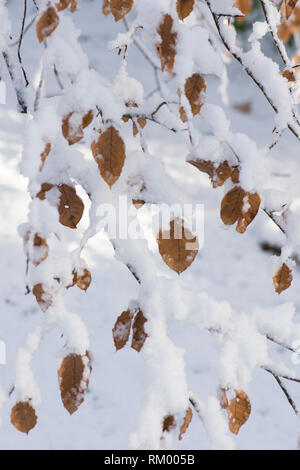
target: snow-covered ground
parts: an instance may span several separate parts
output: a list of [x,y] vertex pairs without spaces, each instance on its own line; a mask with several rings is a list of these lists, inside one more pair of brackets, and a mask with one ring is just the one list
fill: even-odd
[[[87,325],[90,336],[93,359],[93,370],[89,388],[84,402],[74,416],[69,416],[61,402],[57,378],[57,362],[63,343],[55,330],[45,337],[33,362],[33,368],[42,393],[42,402],[38,409],[38,426],[27,436],[20,433],[10,424],[10,409],[15,404],[14,393],[4,408],[0,438],[0,449],[129,449],[129,436],[136,430],[143,397],[143,358],[129,347],[115,353],[111,330],[117,317],[137,295],[138,289],[137,283],[126,268],[114,258],[113,250],[104,235],[99,234],[89,241],[83,255],[92,273],[93,281],[85,295],[78,289],[70,289],[66,296],[67,307],[71,312],[79,314]],[[183,139],[157,127],[146,134],[151,152],[165,162],[167,171],[179,187],[196,202],[205,204],[205,232],[204,245],[192,266],[181,276],[180,281],[192,293],[205,292],[217,301],[228,301],[237,312],[253,315],[256,308],[271,309],[290,302],[300,311],[299,289],[300,273],[297,266],[292,287],[279,297],[274,291],[272,280],[273,259],[271,253],[262,251],[260,244],[264,242],[281,245],[283,237],[262,211],[245,234],[241,235],[223,225],[218,215],[223,188],[212,190],[207,177],[185,162],[187,151]],[[0,107],[0,337],[7,345],[7,365],[0,365],[0,385],[8,391],[14,380],[16,355],[19,347],[25,342],[27,334],[40,324],[42,314],[32,295],[25,295],[25,258],[17,227],[27,220],[29,197],[26,191],[27,180],[19,172],[26,117],[15,112],[14,93],[4,72],[8,90],[7,104]],[[300,432],[298,419],[272,376],[257,368],[249,389],[252,411],[249,421],[242,428],[236,439],[238,449],[296,449]],[[187,322],[176,320],[169,314],[169,334],[176,346],[184,349],[189,388],[205,403],[218,387],[220,344],[217,338],[207,332],[202,332]],[[101,15],[101,1],[82,1],[82,8],[73,16],[81,32],[81,44],[90,57],[90,65],[111,81],[120,67],[117,53],[107,51],[107,42],[114,39],[124,27]],[[236,64],[232,64],[229,69],[230,76],[229,93],[231,103],[236,104],[252,101],[251,113],[245,114],[229,106],[225,109],[235,132],[245,132],[261,146],[266,146],[272,142],[272,109]],[[286,134],[272,151],[276,164],[274,181],[284,187],[289,194],[300,197],[299,178],[300,172],[299,145],[295,139]],[[177,449],[209,449],[210,443],[199,419],[195,414],[190,427],[183,440],[175,443]],[[25,38],[23,48],[23,60],[25,67],[32,71],[39,53],[34,31],[29,31]],[[151,87],[150,70],[139,51],[130,52],[131,71]],[[292,365],[291,354],[270,343],[269,348],[273,357],[291,367],[300,375],[300,366]],[[220,103],[217,79],[209,78],[207,102]],[[21,17],[22,1],[10,0],[8,4],[17,30]],[[300,405],[300,384],[286,383],[295,401]],[[83,144],[82,152],[90,152]],[[161,260],[161,270],[167,269]]]

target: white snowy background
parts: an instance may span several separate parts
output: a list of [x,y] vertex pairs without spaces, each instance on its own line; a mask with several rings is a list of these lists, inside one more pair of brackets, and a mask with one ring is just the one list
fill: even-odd
[[[69,311],[80,315],[88,327],[93,358],[93,369],[89,388],[84,402],[73,416],[69,416],[61,402],[57,378],[57,363],[63,344],[56,330],[45,337],[37,354],[33,360],[33,369],[42,393],[42,402],[38,409],[38,425],[26,436],[17,431],[10,423],[10,411],[15,402],[13,394],[4,408],[0,433],[0,449],[129,449],[130,435],[136,430],[143,398],[143,385],[145,380],[142,357],[129,347],[115,353],[111,330],[117,317],[137,295],[138,285],[127,269],[115,259],[110,243],[104,235],[99,234],[90,240],[83,254],[94,280],[86,293],[74,288],[67,292],[66,301]],[[297,265],[292,287],[278,297],[272,283],[273,254],[262,251],[260,245],[265,242],[281,246],[283,237],[262,211],[248,229],[246,234],[241,235],[223,225],[219,216],[219,207],[224,188],[212,190],[207,177],[185,162],[187,150],[184,140],[156,126],[145,130],[151,152],[165,162],[167,171],[179,187],[195,202],[205,204],[205,234],[204,245],[191,268],[181,275],[180,282],[192,293],[205,292],[217,301],[228,301],[236,312],[259,316],[282,305],[281,316],[286,315],[289,308],[286,304],[294,303],[297,313],[300,309],[299,293],[300,275]],[[0,336],[7,346],[7,365],[0,365],[0,384],[6,391],[13,385],[17,350],[26,340],[27,334],[40,324],[41,311],[32,295],[25,295],[25,257],[17,226],[27,221],[29,199],[26,179],[20,175],[20,164],[26,117],[17,113],[14,93],[8,78],[4,72],[7,89],[7,105],[0,105]],[[237,449],[297,449],[300,431],[298,419],[272,376],[259,368],[255,372],[248,391],[252,406],[251,416],[235,438]],[[215,337],[169,315],[169,334],[176,346],[184,349],[188,383],[190,388],[206,404],[218,388],[220,344]],[[230,103],[225,110],[232,123],[233,132],[246,132],[261,148],[270,144],[274,113],[265,100],[236,63],[229,65],[229,93]],[[108,52],[107,44],[125,29],[122,24],[115,24],[112,18],[102,16],[100,0],[80,0],[81,9],[72,16],[81,33],[80,42],[90,61],[90,66],[112,81],[119,70],[120,58],[116,52]],[[272,157],[276,164],[273,184],[285,189],[287,196],[300,197],[300,144],[286,132],[272,152]],[[182,441],[175,442],[175,449],[209,449],[211,444],[199,418],[194,414],[192,422]],[[33,29],[25,35],[22,51],[23,62],[30,75],[36,69],[41,47],[38,43]],[[151,69],[134,45],[130,51],[129,71],[150,88],[153,82]],[[23,1],[9,0],[8,4],[16,39],[21,24]],[[270,343],[268,347],[273,358],[291,367],[300,375],[300,365],[294,366],[291,361],[291,354]],[[208,89],[207,102],[221,104],[217,78],[207,77]],[[300,407],[300,385],[287,382],[287,387]],[[249,114],[241,113],[232,106],[251,101],[252,109]],[[85,223],[84,219],[78,227],[81,234]],[[82,142],[82,152],[91,152]],[[167,269],[161,260],[161,270]],[[197,305],[191,315],[197,315]]]

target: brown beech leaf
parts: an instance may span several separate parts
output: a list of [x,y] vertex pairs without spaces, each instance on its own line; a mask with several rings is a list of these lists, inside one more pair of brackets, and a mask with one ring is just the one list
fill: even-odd
[[79,142],[83,137],[83,129],[90,125],[93,119],[94,115],[93,110],[89,110],[82,118],[79,113],[72,112],[63,118],[62,125],[62,132],[64,137],[68,142],[70,146],[75,144]]
[[290,82],[295,82],[296,80],[295,72],[292,70],[287,69],[282,72],[282,76],[288,80]]
[[144,326],[147,321],[147,320],[144,316],[142,311],[140,310],[139,310],[135,317],[132,328],[133,329],[133,333],[131,347],[137,351],[138,352],[140,352],[148,336],[146,332],[145,331]]
[[227,410],[229,422],[229,427],[230,431],[234,434],[238,434],[239,431],[242,425],[246,423],[251,413],[251,404],[249,399],[245,392],[241,391],[236,391],[236,396],[231,400]]
[[163,260],[170,268],[179,274],[183,272],[192,264],[198,253],[199,247],[198,239],[185,226],[181,218],[175,218],[170,223],[170,229],[167,231],[160,230],[158,237],[158,247]]
[[66,184],[61,184],[58,188],[60,192],[60,197],[58,210],[60,218],[59,219],[60,223],[65,226],[73,229],[77,229],[77,225],[80,221],[82,217],[84,209],[84,205],[80,197],[76,193],[75,188]]
[[182,440],[183,436],[186,432],[192,420],[193,415],[192,411],[193,410],[189,407],[187,411],[185,416],[184,421],[180,429],[179,440]]
[[177,0],[177,2],[176,7],[178,16],[180,20],[183,20],[190,15],[190,14],[193,10],[195,0]]
[[114,343],[117,351],[121,349],[125,346],[128,341],[131,329],[133,317],[134,314],[131,309],[127,309],[129,310],[123,312],[117,319],[112,331],[113,335]]
[[176,423],[175,419],[173,415],[168,415],[164,418],[163,422],[162,427],[163,432],[169,432],[176,427]]
[[244,233],[249,225],[256,216],[260,206],[261,201],[260,196],[256,193],[247,193],[239,186],[235,186],[223,198],[221,206],[221,219],[225,225],[232,225],[237,222],[238,222],[236,229],[239,233]]
[[110,0],[103,0],[102,11],[102,13],[106,16],[107,16],[111,13]]
[[261,199],[258,193],[246,193],[245,198],[244,196],[241,215],[239,218],[238,223],[236,228],[237,232],[241,233],[245,232],[249,224],[253,221],[257,214],[261,203]]
[[45,260],[48,256],[49,251],[49,247],[47,241],[41,237],[36,233],[34,236],[33,243],[34,249],[35,247],[34,254],[34,258],[32,261],[35,266],[37,266]]
[[52,304],[53,299],[52,298],[51,294],[45,290],[42,283],[38,283],[33,287],[32,292],[36,299],[42,311],[45,312]]
[[98,141],[94,141],[92,144],[92,153],[98,165],[100,173],[103,178],[110,187],[119,179],[123,168],[126,156],[125,151],[125,145],[118,131],[112,126],[100,134]]
[[91,283],[92,277],[91,279],[91,274],[89,270],[85,268],[83,271],[83,274],[77,277],[76,282],[77,287],[78,287],[82,290],[86,291],[89,287]]
[[278,294],[289,288],[292,282],[293,278],[293,273],[286,263],[283,263],[279,270],[276,273],[273,277],[273,282],[275,290]]
[[278,35],[280,39],[286,43],[289,42],[290,39],[293,33],[292,30],[291,26],[286,22],[283,22],[279,25],[278,30]]
[[162,19],[162,20],[158,27],[157,32],[161,39],[161,41],[156,45],[157,51],[161,61],[161,67],[163,71],[166,70],[172,75],[176,54],[177,32],[173,30],[173,26],[174,22],[172,17],[167,13]]
[[54,186],[53,184],[49,183],[43,183],[41,186],[40,190],[37,194],[36,197],[40,199],[41,200],[45,200],[46,198],[46,192],[50,191]]
[[210,178],[213,187],[215,188],[224,184],[227,179],[231,177],[233,182],[236,183],[238,182],[238,175],[239,171],[237,167],[231,168],[227,160],[220,163],[218,167],[211,161],[200,159],[195,159],[193,160],[188,160],[188,164],[189,163],[195,167],[200,171],[206,173]]
[[222,388],[219,388],[218,391],[218,396],[221,408],[223,409],[227,409],[229,405],[228,399],[226,393],[226,389]]
[[11,422],[15,428],[21,432],[28,434],[37,424],[37,418],[35,410],[32,406],[28,401],[24,401],[16,403],[11,412]]
[[[200,111],[204,103],[206,94],[206,84],[204,78],[199,74],[195,73],[190,77],[186,80],[185,87],[185,94],[190,104],[193,115],[197,115]],[[186,123],[186,117],[183,106],[180,109],[180,116],[182,121]]]
[[49,143],[48,142],[45,146],[44,150],[41,154],[41,164],[39,170],[42,171],[45,164],[46,159],[48,156],[51,150],[51,144]]
[[[109,3],[110,5],[110,10],[113,15],[116,22],[120,20],[126,16],[131,10],[134,4],[134,0],[110,0]],[[105,11],[108,11],[108,6],[105,5]],[[103,11],[104,9],[104,4],[103,6]],[[107,14],[109,13],[104,13]]]
[[77,6],[77,0],[59,0],[59,2],[55,4],[56,7],[58,11],[62,11],[66,9],[70,6],[70,10],[72,13],[76,10]]
[[244,17],[239,17],[238,20],[240,22],[244,21],[247,16],[251,13],[253,6],[253,1],[251,0],[236,0],[234,6],[241,11],[242,14],[243,12]]
[[58,371],[58,375],[59,383],[63,405],[71,415],[77,410],[84,400],[84,395],[88,387],[91,370],[91,360],[88,352],[83,356],[76,354],[70,354],[64,358]]
[[39,42],[43,42],[46,38],[52,34],[59,24],[59,17],[57,13],[55,8],[50,6],[42,13],[36,25],[36,31]]
[[285,18],[288,19],[292,14],[298,1],[299,0],[284,0],[284,2],[282,4],[282,13]]

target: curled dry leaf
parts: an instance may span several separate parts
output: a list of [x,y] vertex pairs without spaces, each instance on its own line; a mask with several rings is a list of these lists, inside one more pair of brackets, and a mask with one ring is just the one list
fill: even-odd
[[37,424],[37,418],[35,410],[32,406],[29,401],[24,401],[16,403],[11,412],[11,422],[15,428],[21,432],[28,434]]
[[39,170],[42,171],[45,164],[46,159],[48,156],[51,150],[51,144],[49,143],[48,142],[45,146],[44,150],[41,154],[41,164]]
[[173,415],[168,415],[164,418],[163,422],[162,427],[163,432],[169,432],[176,427],[176,423],[175,419]]
[[58,375],[59,383],[63,405],[71,415],[77,410],[84,400],[84,395],[88,387],[91,370],[91,362],[89,353],[87,351],[84,356],[76,354],[70,354],[64,358],[58,371]]
[[276,273],[273,277],[273,282],[275,290],[278,294],[289,288],[292,282],[293,278],[293,273],[286,263],[283,263],[279,270]]
[[191,233],[189,229],[184,226],[184,222],[179,218],[175,218],[170,223],[170,231],[160,231],[158,237],[158,247],[163,260],[170,268],[179,274],[183,272],[192,264],[198,253],[199,245],[197,237]]
[[116,22],[120,20],[126,16],[131,10],[134,4],[134,0],[109,0],[109,2],[104,2],[103,7],[103,12],[105,11],[104,15],[106,15],[110,12],[106,13],[110,8],[110,11],[113,15]]
[[180,20],[184,20],[187,16],[188,17],[193,10],[195,0],[177,0],[177,2],[176,7],[178,16]]
[[[199,74],[195,73],[185,81],[185,94],[190,104],[192,112],[194,116],[199,113],[204,103],[206,95],[206,84],[204,78]],[[186,117],[185,112],[183,107],[181,105],[180,110],[180,116],[182,121],[186,123]]]
[[251,404],[249,399],[245,392],[241,391],[236,391],[236,396],[231,400],[227,410],[229,422],[229,427],[230,431],[234,434],[238,434],[239,431],[242,425],[246,423],[251,413]]
[[83,137],[83,130],[90,125],[93,120],[94,116],[93,110],[89,110],[83,117],[78,113],[71,112],[63,118],[62,125],[62,132],[64,137],[68,142],[70,146],[75,144],[79,142]]
[[70,6],[70,11],[73,13],[77,8],[77,0],[59,0],[59,2],[55,4],[58,11],[62,11],[66,9]]
[[39,42],[42,42],[55,31],[59,24],[59,17],[57,13],[55,8],[50,6],[50,7],[45,10],[41,15],[37,22],[36,27],[36,31]]
[[134,313],[129,309],[123,312],[117,319],[112,331],[113,335],[114,343],[117,351],[118,350],[122,349],[127,343],[129,339],[132,323]]
[[247,16],[251,13],[253,6],[253,0],[236,0],[235,4],[233,5],[238,9],[239,9],[244,16],[243,17],[239,17],[238,20],[239,22],[243,22]]
[[142,311],[140,310],[139,310],[135,317],[132,328],[133,329],[133,333],[131,347],[137,351],[138,352],[140,352],[148,336],[146,332],[145,331],[144,326],[147,321],[147,320],[144,316]]
[[257,215],[261,201],[260,196],[256,193],[247,193],[239,186],[235,186],[223,198],[221,206],[221,219],[225,225],[232,225],[237,222],[236,230],[240,233],[244,233],[249,225]]
[[75,188],[66,184],[61,184],[58,188],[60,192],[60,197],[58,210],[60,223],[65,226],[73,229],[77,229],[77,225],[80,221],[82,217],[84,209],[84,205],[81,199],[77,194]]
[[172,75],[176,54],[177,32],[173,30],[173,26],[174,22],[172,17],[167,13],[162,19],[162,20],[158,27],[157,32],[161,39],[160,42],[156,45],[157,51],[161,61],[161,67],[163,71],[166,70]]
[[179,440],[182,440],[183,435],[184,435],[188,428],[192,420],[193,415],[192,411],[193,410],[189,407],[187,411],[185,416],[184,421],[180,429]]
[[45,260],[48,256],[49,251],[49,247],[47,241],[41,237],[36,233],[34,236],[33,242],[34,250],[34,257],[32,261],[35,266],[37,266]]
[[195,167],[200,171],[206,173],[210,178],[213,187],[215,188],[223,185],[228,178],[231,178],[233,183],[238,183],[239,179],[239,171],[238,167],[231,167],[227,160],[220,163],[217,168],[213,162],[201,159],[195,159],[193,160],[188,160],[188,162]]
[[32,292],[36,299],[42,311],[45,312],[52,304],[53,298],[52,300],[52,295],[44,289],[44,287],[42,283],[38,283],[33,287]]
[[118,131],[112,126],[99,135],[98,141],[94,141],[92,144],[92,153],[98,165],[100,173],[103,178],[110,187],[119,179],[123,168],[126,156],[125,151],[125,145]]

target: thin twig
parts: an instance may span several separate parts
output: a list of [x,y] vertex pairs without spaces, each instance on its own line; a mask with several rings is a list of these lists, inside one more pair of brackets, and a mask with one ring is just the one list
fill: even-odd
[[275,379],[278,384],[282,390],[287,399],[289,403],[293,409],[297,417],[299,417],[299,411],[296,404],[295,403],[291,397],[288,391],[284,385],[283,384],[280,378],[275,373],[270,370],[267,370]]
[[23,66],[21,54],[21,47],[23,39],[24,33],[25,24],[27,12],[27,0],[24,0],[24,12],[23,14],[22,25],[19,39],[18,48],[18,57],[19,61],[23,74],[25,80],[26,88],[29,84],[29,80],[28,82],[27,76],[25,70]]

